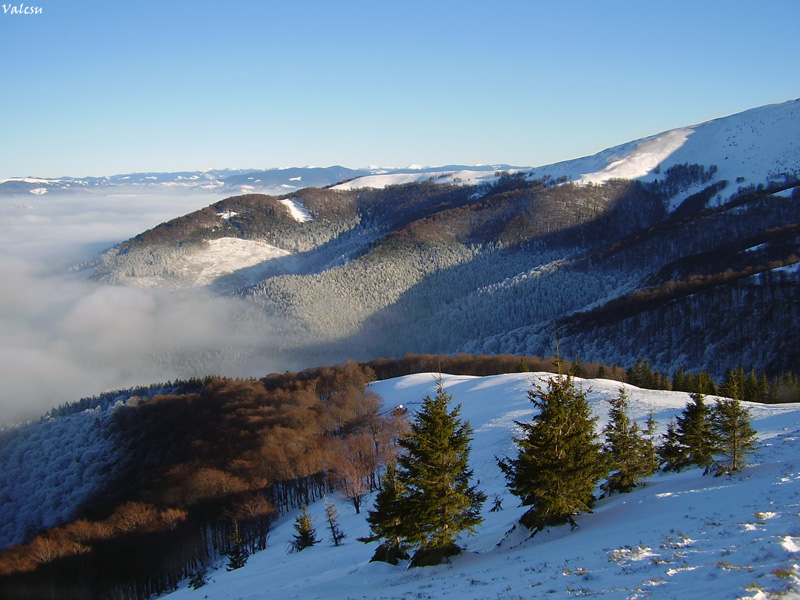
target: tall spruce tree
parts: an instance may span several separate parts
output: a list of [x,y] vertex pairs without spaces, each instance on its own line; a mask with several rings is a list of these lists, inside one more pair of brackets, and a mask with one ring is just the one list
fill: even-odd
[[456,542],[464,531],[471,535],[482,521],[480,510],[486,497],[471,481],[473,474],[468,464],[472,431],[470,425],[460,419],[460,405],[449,411],[451,396],[444,390],[443,381],[439,379],[435,397],[426,396],[408,435],[400,440],[399,444],[404,451],[397,459],[397,466],[389,465],[382,480],[382,489],[376,499],[375,509],[366,517],[374,535],[362,541],[384,540],[373,559],[396,563],[396,559],[415,549],[412,565],[417,566],[440,563],[447,557],[460,552]]
[[455,544],[463,531],[473,534],[482,519],[480,509],[487,496],[470,483],[473,473],[468,464],[472,431],[469,423],[460,420],[460,404],[450,411],[449,406],[452,397],[444,389],[443,382],[439,378],[435,397],[426,396],[408,435],[400,440],[399,445],[406,451],[398,457],[398,478],[404,489],[402,506],[413,519],[403,536],[408,544],[417,548],[412,564],[437,564],[447,557],[461,551]]
[[609,420],[604,430],[605,444],[603,450],[611,472],[602,488],[609,493],[620,492],[629,492],[640,480],[653,474],[655,470],[652,458],[652,444],[644,435],[636,423],[628,414],[629,406],[626,388],[620,388],[619,395],[609,400]]
[[711,427],[716,444],[714,451],[713,469],[716,475],[728,474],[739,470],[746,465],[746,456],[756,448],[756,432],[751,425],[749,410],[744,407],[739,400],[719,399],[711,412]]
[[584,392],[576,387],[572,377],[567,374],[549,377],[546,390],[536,385],[527,395],[538,411],[530,423],[517,423],[524,430],[521,438],[514,438],[519,450],[518,457],[498,459],[498,464],[505,475],[511,492],[522,499],[523,504],[532,506],[520,519],[521,523],[535,532],[548,526],[574,522],[573,517],[581,512],[590,510],[594,500],[593,492],[598,482],[607,471],[595,430],[596,418],[591,417],[591,411]]

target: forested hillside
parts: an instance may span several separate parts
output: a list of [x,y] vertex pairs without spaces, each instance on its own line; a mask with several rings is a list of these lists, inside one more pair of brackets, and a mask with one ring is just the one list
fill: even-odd
[[798,370],[800,335],[798,317],[800,237],[798,217],[800,156],[792,131],[800,132],[800,101],[762,108],[625,144],[586,158],[534,169],[498,172],[480,183],[464,183],[445,171],[426,180],[396,186],[396,177],[376,175],[321,189],[308,188],[282,196],[253,194],[232,197],[143,233],[106,252],[93,266],[92,277],[103,282],[203,290],[244,298],[274,325],[273,345],[263,352],[303,365],[430,352],[554,354],[557,339],[564,354],[628,366],[646,355],[659,370],[706,369],[721,377],[725,365],[740,364],[777,375],[786,370]]

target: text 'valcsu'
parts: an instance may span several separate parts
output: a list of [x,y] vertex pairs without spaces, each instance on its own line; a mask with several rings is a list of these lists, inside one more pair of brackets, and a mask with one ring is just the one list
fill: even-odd
[[23,3],[17,6],[10,4],[3,4],[2,6],[4,14],[19,15],[27,15],[42,14],[42,7],[38,7],[26,6]]

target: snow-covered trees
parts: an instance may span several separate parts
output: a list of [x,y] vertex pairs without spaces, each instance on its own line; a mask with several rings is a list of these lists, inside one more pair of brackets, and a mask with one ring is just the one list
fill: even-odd
[[589,510],[594,500],[593,492],[597,483],[607,471],[594,427],[596,419],[592,417],[585,392],[577,388],[571,375],[558,375],[549,377],[546,390],[536,386],[527,395],[538,411],[530,423],[518,423],[524,434],[514,440],[520,449],[517,458],[502,458],[497,462],[506,477],[510,491],[522,499],[523,504],[532,506],[521,518],[522,524],[537,532],[548,526],[574,522],[573,517],[578,513]]
[[426,396],[408,435],[399,441],[404,452],[399,456],[396,470],[387,471],[384,481],[385,487],[368,519],[376,538],[386,540],[385,544],[398,553],[410,549],[416,549],[412,565],[438,564],[447,557],[459,552],[456,542],[464,531],[471,534],[482,521],[479,511],[486,496],[471,483],[472,472],[468,464],[472,431],[469,424],[459,419],[460,406],[449,409],[451,397],[444,389],[443,384],[439,379],[436,396]]

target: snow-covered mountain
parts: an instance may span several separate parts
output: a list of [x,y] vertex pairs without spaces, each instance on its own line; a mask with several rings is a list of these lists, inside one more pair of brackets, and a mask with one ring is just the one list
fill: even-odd
[[[223,565],[208,575],[209,583],[198,590],[185,587],[165,597],[175,600],[235,600],[266,597],[327,600],[417,598],[497,599],[595,597],[624,600],[632,598],[731,599],[797,598],[800,593],[800,531],[797,519],[800,473],[796,458],[800,441],[800,405],[749,405],[761,444],[749,467],[732,477],[703,476],[700,469],[656,475],[630,493],[600,499],[591,514],[581,514],[576,531],[567,526],[552,528],[531,538],[516,523],[524,510],[506,488],[495,457],[513,454],[512,436],[519,433],[514,422],[529,420],[533,408],[526,395],[533,379],[544,376],[523,373],[486,377],[444,376],[444,385],[475,430],[470,464],[489,499],[483,511],[484,522],[475,536],[461,539],[466,551],[443,566],[408,569],[406,564],[369,563],[375,547],[355,540],[370,533],[363,514],[356,516],[351,505],[336,497],[341,526],[347,536],[342,546],[334,547],[326,530],[323,502],[310,506],[321,543],[299,553],[286,553],[294,534],[294,513],[281,518],[270,533],[267,549],[250,557],[246,567],[227,573]],[[653,409],[663,431],[668,420],[683,408],[689,397],[684,393],[646,391],[626,385],[631,402],[631,414],[642,423]],[[425,395],[434,393],[434,374],[421,374],[374,383],[371,387],[382,396],[385,408],[404,404],[413,410]],[[621,384],[604,380],[580,381],[587,390],[601,429],[607,416],[606,400],[616,395]],[[502,511],[489,512],[496,496],[502,501]]]
[[288,347],[307,364],[418,352],[445,352],[551,354],[556,328],[566,353],[590,360],[628,366],[644,355],[660,369],[703,368],[719,374],[734,363],[778,373],[797,366],[800,333],[797,325],[800,242],[797,202],[800,195],[800,100],[760,108],[627,143],[589,157],[533,169],[450,168],[366,175],[326,189],[309,188],[276,197],[256,194],[231,197],[147,231],[109,250],[93,266],[92,277],[101,281],[145,287],[198,288],[241,296],[287,327]]
[[154,172],[132,173],[98,177],[65,177],[53,178],[31,177],[17,177],[0,180],[0,196],[7,195],[19,196],[95,192],[108,194],[129,193],[171,193],[208,193],[216,196],[252,193],[285,194],[307,187],[323,187],[364,177],[364,185],[369,185],[370,177],[378,177],[381,186],[389,184],[433,179],[452,180],[453,174],[461,173],[465,181],[475,181],[492,178],[496,171],[520,168],[507,165],[491,165],[475,166],[451,165],[436,167],[412,166],[404,168],[373,167],[354,169],[340,166],[320,167],[313,166],[263,169],[232,169],[174,172]]
[[[781,180],[787,174],[800,173],[800,99],[781,104],[764,106],[692,126],[682,127],[606,149],[594,155],[529,169],[515,168],[531,179],[546,177],[561,181],[573,181],[583,184],[601,184],[613,179],[624,179],[648,182],[659,181],[671,167],[678,165],[714,165],[716,169],[711,181],[728,181],[730,185],[717,201],[729,198],[741,187],[762,185]],[[356,189],[360,187],[381,187],[424,180],[427,175],[416,177],[412,174],[387,173],[366,176],[334,186],[335,189]],[[461,183],[468,184],[491,181],[494,174],[470,169],[459,170],[442,168],[442,172],[435,180],[442,183]],[[689,188],[672,199],[675,205],[688,195],[700,189]]]

